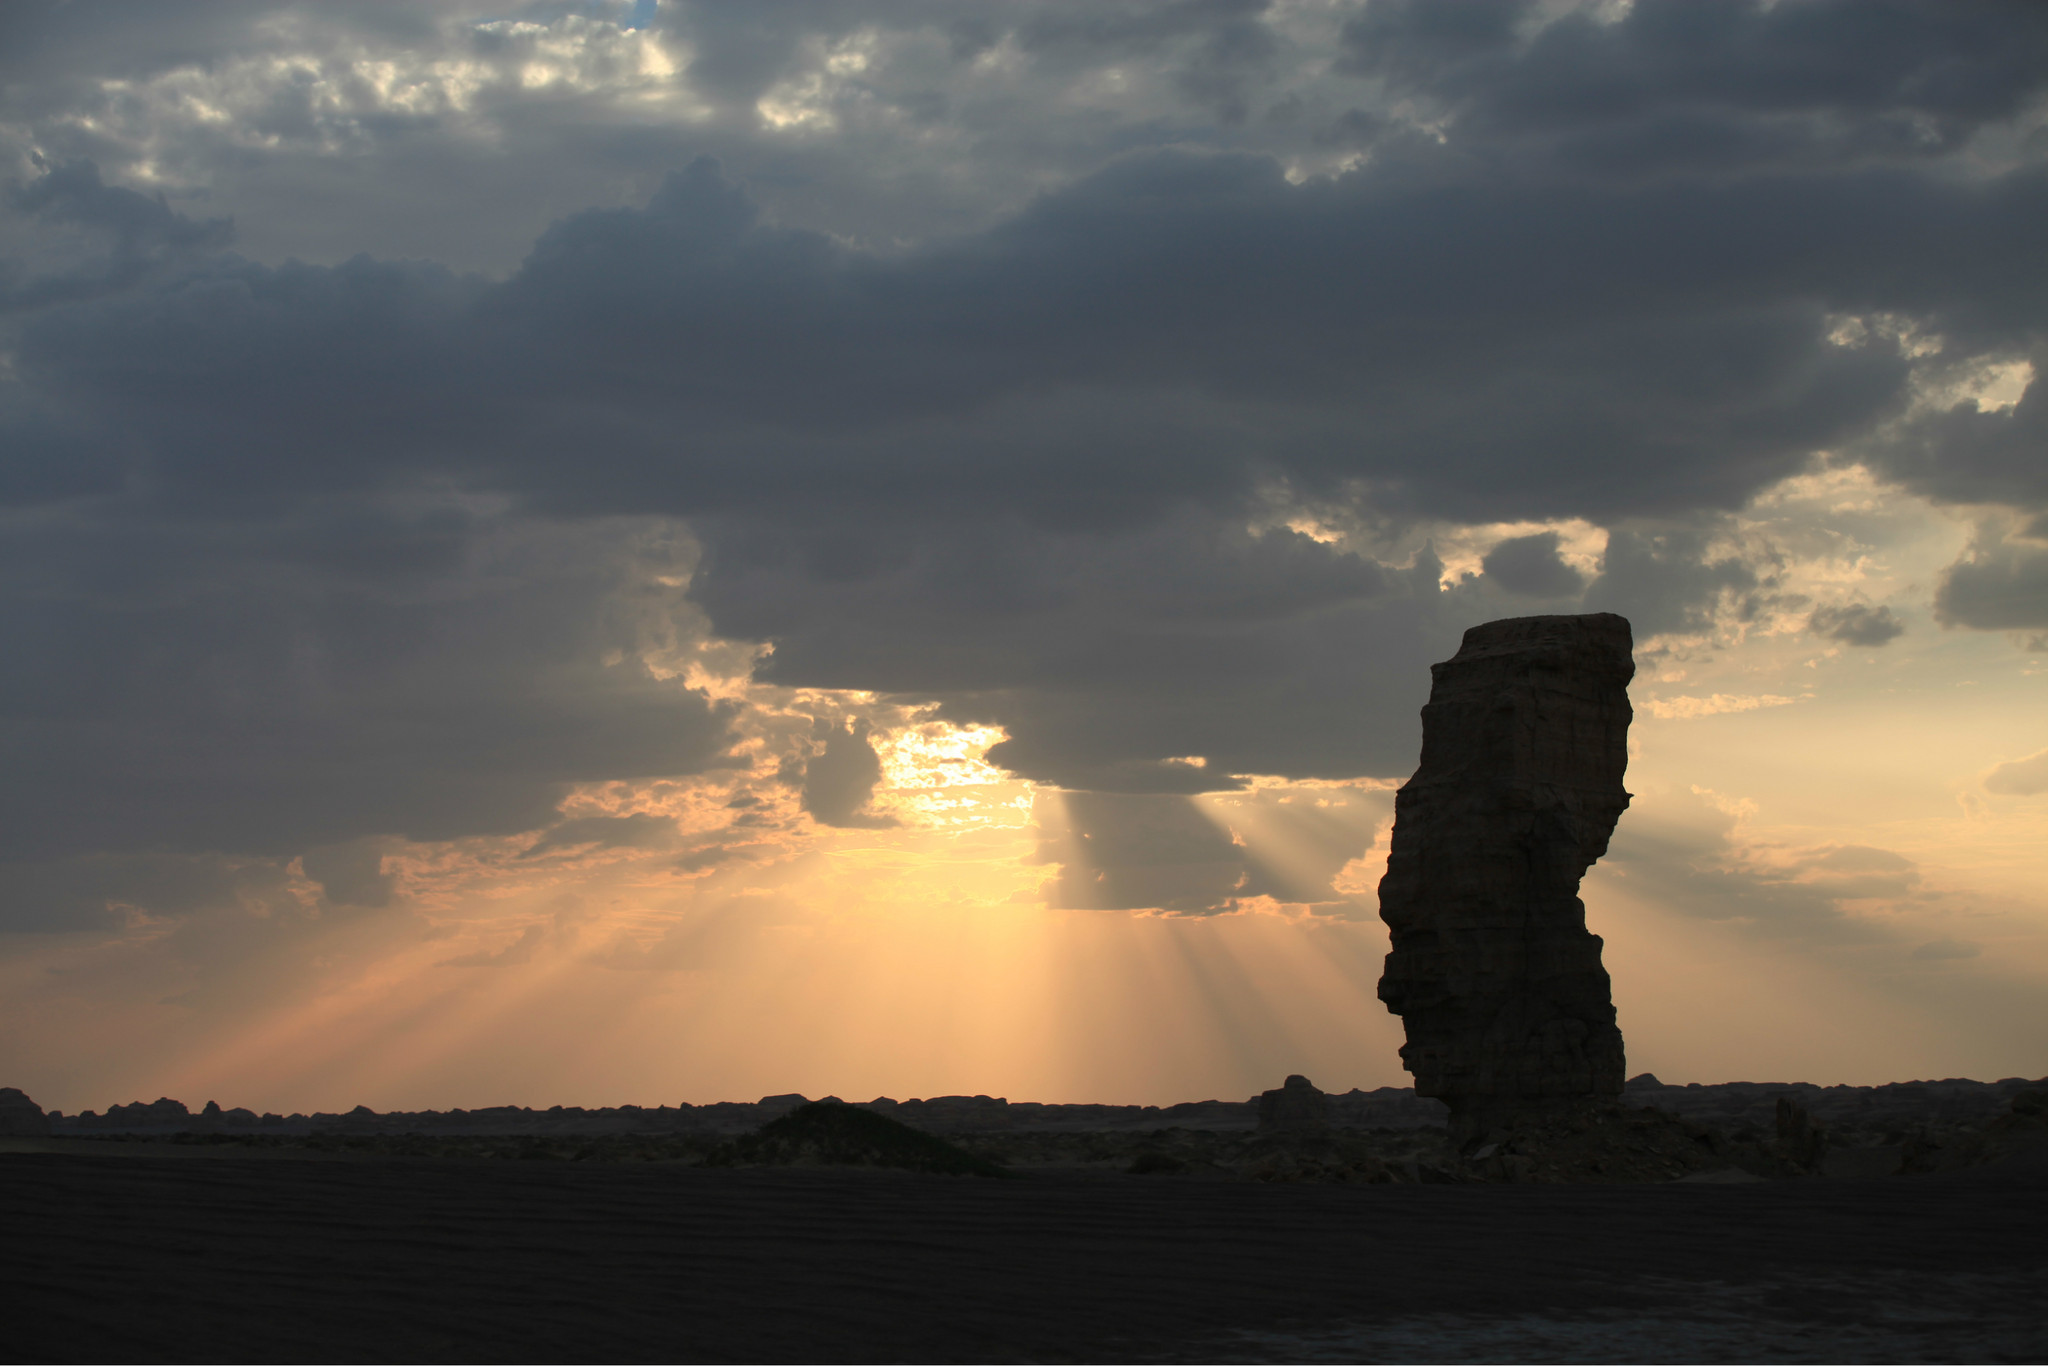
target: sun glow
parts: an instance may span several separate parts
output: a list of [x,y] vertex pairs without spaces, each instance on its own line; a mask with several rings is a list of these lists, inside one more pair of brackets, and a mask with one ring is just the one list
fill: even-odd
[[936,721],[922,721],[891,731],[874,744],[882,764],[884,787],[898,792],[914,790],[966,786],[989,786],[1009,781],[1009,775],[985,760],[988,749],[1008,738],[1000,727],[980,725],[962,727]]

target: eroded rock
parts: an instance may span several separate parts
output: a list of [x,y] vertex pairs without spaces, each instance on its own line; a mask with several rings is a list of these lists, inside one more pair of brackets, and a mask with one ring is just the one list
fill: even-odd
[[1496,1127],[1611,1105],[1622,1092],[1624,1056],[1598,936],[1588,933],[1578,887],[1585,872],[1602,854],[1630,795],[1623,789],[1633,663],[1630,624],[1614,614],[1513,618],[1473,627],[1452,659],[1434,666],[1419,769],[1398,794],[1388,870],[1380,886],[1381,913],[1393,937],[1378,995],[1406,1025],[1402,1062],[1415,1077],[1417,1094],[1446,1101],[1454,1133],[1466,1139]]
[[1826,1127],[1815,1122],[1804,1107],[1789,1096],[1781,1096],[1776,1099],[1775,1124],[1778,1147],[1784,1157],[1802,1171],[1819,1172],[1829,1147]]
[[1303,1075],[1289,1075],[1281,1087],[1262,1092],[1258,1099],[1258,1129],[1263,1132],[1313,1132],[1328,1128],[1330,1123],[1330,1100]]
[[50,1134],[49,1118],[22,1090],[11,1087],[0,1088],[0,1136],[15,1137],[38,1137]]

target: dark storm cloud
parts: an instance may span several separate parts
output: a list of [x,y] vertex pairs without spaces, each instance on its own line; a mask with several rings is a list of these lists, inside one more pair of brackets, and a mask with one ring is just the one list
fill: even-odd
[[1071,793],[1065,798],[1064,838],[1045,842],[1039,857],[1061,868],[1047,899],[1052,905],[1072,909],[1157,909],[1181,913],[1211,913],[1227,909],[1243,891],[1250,875],[1242,850],[1233,843],[1228,832],[1204,817],[1189,799],[1180,796]]
[[1944,571],[1934,599],[1935,615],[1943,624],[1989,630],[2027,630],[2048,627],[2048,546],[2009,539],[1974,545],[1957,562]]
[[1563,597],[1575,595],[1585,587],[1585,577],[1561,559],[1558,552],[1561,538],[1555,531],[1504,540],[1489,551],[1482,561],[1483,573],[1510,594],[1531,597]]
[[[1232,2],[1104,7],[1091,0],[1037,0],[969,8],[920,0],[662,3],[650,17],[621,0],[566,5],[456,0],[431,5],[234,3],[138,7],[85,0],[8,5],[0,51],[0,148],[96,159],[114,180],[141,179],[242,222],[247,249],[264,260],[340,261],[360,251],[506,271],[549,221],[586,205],[643,200],[666,172],[710,151],[768,194],[782,217],[858,239],[896,243],[983,226],[1037,192],[1133,147],[1197,136],[1262,147],[1286,130],[1256,113],[1325,60],[1321,35],[1275,62],[1274,11]],[[760,105],[795,88],[819,121],[789,132],[763,117]],[[820,70],[851,48],[858,70]],[[660,43],[650,75],[640,37]],[[1103,82],[1123,90],[1105,109]],[[996,58],[995,80],[976,63]]]
[[[1232,773],[1280,770],[1337,777],[1412,761],[1411,724],[1428,677],[1418,661],[1441,644],[1428,606],[1436,596],[1434,562],[1397,575],[1283,529],[1258,536],[1215,516],[1187,510],[1151,526],[1121,530],[1037,528],[1021,519],[875,527],[836,543],[786,526],[709,526],[713,550],[695,592],[727,630],[781,642],[760,671],[765,678],[810,686],[860,688],[940,698],[953,720],[1003,722],[1014,737],[991,752],[993,761],[1026,776],[1067,786],[1130,791],[1194,791],[1235,785]],[[1206,769],[1161,761],[1206,756]],[[821,563],[819,541],[843,552]]]
[[1664,632],[1702,631],[1712,625],[1723,602],[1735,601],[1738,615],[1749,615],[1741,604],[1753,600],[1762,586],[1756,568],[1736,556],[1712,554],[1713,527],[1704,524],[1654,527],[1621,526],[1611,531],[1600,572],[1585,594],[1586,611],[1610,611],[1628,617],[1639,640]]
[[688,73],[697,88],[720,102],[748,107],[797,62],[805,39],[819,34],[835,39],[868,25],[897,31],[937,28],[955,61],[971,61],[1010,37],[1025,54],[1059,72],[1083,72],[1117,64],[1166,62],[1181,95],[1227,122],[1239,122],[1249,113],[1247,79],[1269,65],[1279,45],[1262,20],[1272,8],[1268,0],[1168,0],[1163,4],[1106,6],[1086,0],[966,8],[932,3],[819,4],[687,4],[665,7],[660,21],[691,42],[695,53]]
[[244,0],[137,7],[97,0],[23,0],[0,8],[0,75],[17,88],[41,81],[58,88],[83,78],[81,72],[133,78],[169,68],[204,61],[245,35],[252,20],[278,7]]
[[885,828],[897,822],[867,809],[882,774],[881,762],[870,740],[870,722],[858,717],[845,725],[817,722],[817,731],[823,747],[807,759],[801,778],[801,808],[821,825],[846,828]]
[[1705,806],[1680,800],[1669,802],[1661,819],[1630,819],[1619,827],[1608,859],[1648,903],[1685,916],[1737,922],[1761,936],[1839,943],[1877,943],[1890,935],[1884,920],[1857,914],[1856,903],[1926,902],[1938,898],[1924,889],[1917,864],[1891,851],[1864,846],[1840,846],[1770,863],[1759,862],[1739,844],[1732,819]]
[[307,849],[301,860],[301,866],[307,877],[320,885],[324,899],[329,905],[377,908],[389,905],[395,893],[395,879],[386,871],[380,851],[371,843],[360,842],[352,844]]
[[1888,606],[1873,607],[1863,604],[1848,604],[1843,606],[1818,608],[1809,615],[1808,629],[1821,636],[1851,645],[1867,647],[1881,646],[1903,634],[1905,628]]
[[1031,15],[1017,29],[1021,46],[1030,54],[1086,64],[1153,56],[1171,44],[1193,40],[1175,72],[1175,84],[1190,101],[1207,108],[1224,124],[1240,124],[1250,115],[1250,82],[1276,55],[1278,44],[1261,19],[1270,8],[1268,0],[1175,0],[1150,8],[1091,5],[1046,7]]
[[[1428,651],[1374,638],[1402,615],[1311,620],[1315,608],[1385,595],[1369,563],[1227,531],[1230,507],[1275,474],[1310,490],[1369,480],[1383,504],[1443,516],[1614,515],[1732,504],[1898,404],[1907,368],[1895,345],[1832,343],[1825,306],[1789,295],[1782,275],[1848,303],[1881,304],[1900,271],[1999,271],[2026,290],[2042,272],[2016,226],[2040,188],[2024,176],[1984,190],[1860,175],[1833,185],[1689,186],[1622,195],[1475,185],[1415,190],[1398,176],[1295,187],[1255,159],[1169,155],[1134,159],[1055,196],[981,239],[887,260],[772,225],[709,162],[673,179],[645,210],[594,211],[559,224],[502,286],[411,263],[268,269],[229,259],[171,285],[45,313],[24,331],[16,367],[45,407],[25,449],[52,449],[50,407],[128,458],[119,472],[181,500],[328,497],[436,478],[505,489],[565,512],[729,513],[704,524],[712,560],[697,592],[724,633],[776,638],[775,680],[922,694],[1012,730],[1000,761],[1027,775],[1082,786],[1228,785],[1230,772],[1399,771],[1412,740],[1408,707],[1350,743],[1361,678],[1415,673]],[[1596,598],[1639,597],[1663,580],[1717,590],[1747,573],[1617,535]],[[1032,607],[1033,560],[1057,551],[1072,565],[1056,607]],[[1133,548],[1170,508],[1189,503],[1194,540]],[[1196,779],[1158,763],[1184,753],[1218,760]],[[1022,611],[1026,629],[989,644],[990,620]],[[1936,228],[1974,222],[1968,261]],[[1055,523],[1124,530],[1060,543]]]
[[[1922,415],[1866,447],[1874,465],[1915,490],[1942,501],[1961,503],[1999,503],[2048,510],[2048,412],[2048,386],[2038,378],[2048,374],[2048,346],[2037,341],[2013,358],[2031,361],[2036,377],[2013,407],[1986,412],[1973,402]],[[2038,338],[2042,329],[2038,314],[2030,325]]]
[[[669,510],[835,499],[971,499],[1131,502],[1133,465],[1146,476],[1140,509],[1242,491],[1264,469],[1318,488],[1369,478],[1398,506],[1456,518],[1620,514],[1730,505],[1889,412],[1902,397],[1906,365],[1892,344],[1833,345],[1826,308],[1904,306],[1946,273],[2038,297],[2045,271],[2025,229],[2048,209],[2041,176],[2018,176],[1985,191],[1893,176],[1626,193],[1474,187],[1414,192],[1366,177],[1296,188],[1262,160],[1168,155],[1133,160],[1062,193],[976,242],[885,260],[759,223],[745,195],[704,162],[672,180],[646,209],[586,213],[551,230],[515,279],[496,287],[420,267],[367,262],[270,270],[232,262],[145,297],[51,313],[26,329],[16,365],[34,385],[145,439],[156,476],[176,486],[293,488],[434,473],[507,486],[576,510]],[[1000,428],[961,430],[960,422],[1043,393],[1074,396],[1067,437],[1005,450]],[[1248,428],[1185,454],[1126,444],[1129,428],[1184,412],[1193,398]]]
[[[1432,629],[1374,566],[1281,533],[1253,539],[1231,530],[1231,507],[1275,474],[1309,490],[1371,480],[1386,504],[1448,516],[1599,515],[1731,502],[1798,466],[1812,446],[1890,410],[1905,376],[1896,348],[1830,343],[1824,309],[1745,285],[1731,258],[1666,268],[1617,244],[1711,218],[1715,195],[1588,202],[1469,189],[1413,191],[1364,179],[1296,188],[1263,161],[1171,155],[1133,160],[1060,194],[980,240],[884,260],[764,223],[745,194],[705,162],[671,181],[646,209],[587,213],[557,226],[503,286],[409,263],[268,269],[229,259],[168,286],[43,314],[25,330],[16,365],[42,406],[22,448],[61,465],[64,439],[123,457],[100,465],[106,486],[140,477],[176,501],[355,496],[431,478],[506,489],[565,512],[704,512],[711,559],[697,591],[724,633],[778,641],[769,676],[796,685],[872,688],[940,698],[953,716],[1000,720],[1013,735],[997,759],[1026,775],[1082,787],[1229,786],[1232,772],[1398,772],[1412,743],[1412,705],[1368,706],[1372,679],[1420,677]],[[1674,580],[1737,575],[1646,552]],[[2001,200],[1956,191],[1952,212],[2003,213]],[[61,487],[29,460],[23,494]],[[1161,765],[1181,754],[1212,758],[1206,771]],[[1057,553],[1056,584],[1032,567]]]
[[89,161],[49,164],[38,161],[43,173],[29,184],[12,186],[6,196],[13,210],[42,225],[69,228],[104,241],[104,249],[65,269],[31,274],[16,263],[0,261],[0,313],[39,308],[123,289],[192,257],[224,249],[233,239],[232,224],[221,218],[196,221],[172,210],[162,197],[151,198],[123,188],[104,185],[97,167]]
[[[98,850],[226,851],[276,859],[386,833],[430,840],[546,826],[570,782],[691,772],[724,762],[726,710],[646,669],[635,652],[687,611],[679,590],[653,580],[672,567],[661,542],[628,528],[548,529],[431,504],[408,510],[330,499],[295,510],[257,504],[198,516],[146,502],[102,512],[52,509],[14,517],[0,566],[0,627],[11,647],[0,655],[1,743],[8,780],[0,789],[0,860],[92,873],[74,860]],[[308,855],[307,871],[337,903],[374,904],[370,876],[333,851]],[[7,895],[5,917],[39,914],[33,897]]]
[[0,859],[0,931],[66,933],[116,930],[132,918],[179,916],[245,900],[262,900],[282,890],[287,873],[282,860],[236,859],[212,853],[184,854],[158,850],[132,850],[59,859],[17,861]]
[[1040,798],[1034,815],[1041,838],[1036,861],[1060,866],[1043,893],[1048,904],[1065,909],[1155,909],[1177,914],[1203,915],[1231,912],[1257,897],[1308,907],[1320,914],[1357,916],[1359,908],[1332,888],[1333,877],[1371,843],[1374,824],[1391,815],[1391,793],[1343,792],[1317,801],[1265,792],[1233,798],[1286,828],[1291,860],[1283,866],[1262,845],[1235,827],[1244,821],[1244,810],[1224,805],[1207,812],[1193,799],[1183,795],[1090,791]]
[[2025,4],[1803,0],[1783,4],[1695,3],[1691,0],[1636,0],[1617,23],[1580,11],[1541,25],[1535,0],[1485,0],[1446,6],[1424,0],[1380,0],[1345,25],[1343,67],[1435,103],[1465,139],[1513,145],[1522,156],[1541,154],[1574,171],[1649,176],[1876,159],[1926,159],[1952,152],[1983,124],[2012,117],[2040,93],[2048,70],[2048,14]]
[[[509,488],[572,510],[704,510],[836,500],[1003,500],[1152,511],[1187,497],[1231,499],[1269,470],[1315,489],[1368,478],[1384,503],[1451,519],[1624,514],[1731,505],[1891,413],[1905,395],[1906,358],[1881,337],[1851,347],[1831,342],[1830,310],[1929,306],[1979,288],[2040,300],[2045,273],[2029,229],[2048,209],[2044,177],[2020,173],[1982,189],[1896,173],[1627,190],[1407,185],[1397,173],[1294,187],[1263,160],[1168,154],[1120,163],[971,243],[882,259],[767,224],[711,163],[674,177],[645,210],[587,213],[551,229],[513,280],[495,287],[410,263],[267,269],[229,261],[166,290],[47,314],[26,329],[15,366],[37,389],[135,440],[174,488],[349,486],[430,473]],[[1003,405],[1058,395],[1068,432],[1006,443]],[[1194,415],[1238,428],[1172,452],[1132,431]]]

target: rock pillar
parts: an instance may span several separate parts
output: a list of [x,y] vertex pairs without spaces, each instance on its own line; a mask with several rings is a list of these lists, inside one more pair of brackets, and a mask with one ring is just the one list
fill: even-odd
[[1473,627],[1452,659],[1433,666],[1420,767],[1399,792],[1387,874],[1380,884],[1381,913],[1393,937],[1378,995],[1405,1023],[1402,1063],[1414,1075],[1416,1093],[1445,1100],[1461,1139],[1525,1118],[1548,1117],[1610,1104],[1622,1092],[1624,1057],[1599,937],[1588,932],[1578,890],[1583,873],[1601,856],[1630,795],[1623,789],[1633,667],[1630,623],[1613,614],[1511,618]]

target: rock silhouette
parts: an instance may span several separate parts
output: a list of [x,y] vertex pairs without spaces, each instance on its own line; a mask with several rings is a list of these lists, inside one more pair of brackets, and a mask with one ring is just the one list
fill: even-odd
[[50,1133],[50,1123],[44,1112],[21,1090],[11,1087],[0,1087],[0,1136],[17,1137],[42,1136]]
[[1588,932],[1577,890],[1587,868],[1601,856],[1630,795],[1623,789],[1633,667],[1630,623],[1614,614],[1506,619],[1473,627],[1452,659],[1434,666],[1419,768],[1397,796],[1388,870],[1380,885],[1381,914],[1393,936],[1378,994],[1407,1030],[1401,1057],[1421,1096],[1436,1096],[1450,1106],[1453,1133],[1466,1140],[1493,1128],[1610,1105],[1623,1089],[1623,1050],[1598,937]]
[[1288,1075],[1282,1087],[1262,1092],[1258,1100],[1258,1127],[1263,1132],[1312,1132],[1328,1128],[1330,1123],[1330,1100],[1303,1075]]
[[870,1166],[949,1175],[1008,1177],[1007,1171],[944,1140],[867,1109],[832,1101],[807,1102],[706,1157],[706,1166]]
[[1805,1107],[1789,1096],[1779,1096],[1775,1106],[1775,1127],[1779,1151],[1801,1170],[1820,1171],[1829,1148],[1827,1129],[1812,1119]]

